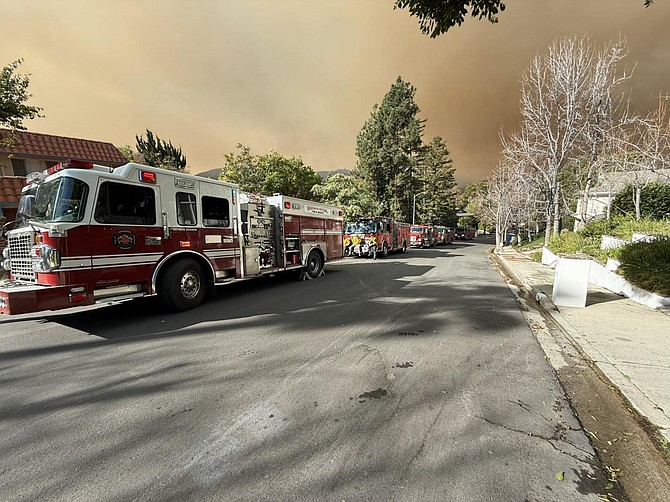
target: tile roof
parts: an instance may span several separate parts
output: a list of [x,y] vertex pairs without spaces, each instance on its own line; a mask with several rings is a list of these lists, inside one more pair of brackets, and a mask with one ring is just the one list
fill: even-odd
[[[69,159],[78,159],[112,167],[116,167],[127,163],[126,159],[112,143],[74,138],[22,131],[16,131],[14,144],[10,147],[0,145],[0,155],[12,154],[20,157],[47,159],[57,161]],[[7,129],[0,129],[0,137],[6,137],[12,132]]]
[[26,178],[17,176],[0,176],[0,203],[6,203],[17,204],[20,197],[21,190],[25,184]]

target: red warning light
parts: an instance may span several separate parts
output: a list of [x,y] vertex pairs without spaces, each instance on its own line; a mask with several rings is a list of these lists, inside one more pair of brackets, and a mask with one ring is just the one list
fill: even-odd
[[156,174],[152,172],[143,171],[139,171],[139,178],[141,182],[152,183],[156,183]]

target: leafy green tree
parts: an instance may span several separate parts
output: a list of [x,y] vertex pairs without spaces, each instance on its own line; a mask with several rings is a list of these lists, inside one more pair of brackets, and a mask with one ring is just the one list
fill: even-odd
[[[25,104],[33,96],[27,92],[30,81],[29,74],[22,75],[17,73],[19,66],[23,63],[23,59],[19,59],[2,68],[0,72],[0,126],[11,129],[12,133],[16,130],[25,130],[26,128],[23,124],[23,120],[30,120],[41,116],[42,108]],[[13,138],[13,134],[6,138],[0,138],[0,144],[11,144]]]
[[283,195],[309,199],[312,193],[312,188],[321,183],[321,177],[310,167],[305,165],[301,158],[287,158],[276,152],[272,151],[267,154],[259,156],[252,155],[249,147],[237,144],[238,154],[232,153],[224,154],[225,164],[219,179],[238,184],[243,191],[268,195],[278,193]]
[[505,10],[505,4],[500,0],[395,0],[394,9],[409,9],[410,15],[418,18],[421,32],[434,38],[446,32],[453,26],[462,24],[468,14],[479,19],[485,18],[492,23],[498,23],[498,13]]
[[128,162],[143,163],[145,162],[141,155],[135,152],[130,145],[125,145],[118,147],[118,149]]
[[260,156],[258,163],[260,170],[263,175],[263,182],[261,188],[261,193],[266,194],[272,194],[277,193],[288,196],[297,197],[305,199],[309,199],[312,193],[312,188],[321,183],[321,177],[310,167],[304,164],[301,158],[297,158],[293,157],[289,158],[284,157],[277,152],[271,151],[270,153]]
[[225,164],[219,177],[220,180],[226,181],[237,184],[244,191],[254,193],[262,193],[263,176],[258,165],[258,158],[252,155],[250,148],[241,144],[237,144],[237,153],[227,153],[223,155]]
[[418,221],[435,225],[451,225],[455,223],[456,217],[456,184],[454,176],[455,169],[449,152],[442,138],[437,136],[423,150],[420,156],[418,166],[418,179],[422,185],[417,198],[417,209]]
[[362,183],[353,176],[339,173],[328,176],[323,184],[315,185],[312,189],[312,194],[317,200],[340,207],[343,211],[345,221],[351,221],[364,216],[372,216],[378,214],[378,209],[370,192]]
[[418,157],[422,145],[423,123],[417,116],[420,110],[414,100],[416,89],[399,76],[383,99],[381,105],[374,105],[370,116],[357,136],[356,154],[358,158],[355,174],[365,182],[380,205],[382,216],[391,216],[402,221],[409,221],[412,214],[413,199],[417,186],[416,173]]
[[[505,10],[505,3],[501,0],[395,0],[394,9],[408,9],[411,16],[418,18],[421,31],[433,38],[445,33],[452,27],[461,25],[469,13],[471,17],[480,19],[484,18],[493,23],[498,23],[498,13]],[[649,7],[655,0],[644,0],[644,6]]]
[[137,151],[143,158],[145,163],[149,165],[174,171],[183,172],[186,167],[186,157],[183,155],[180,147],[174,147],[170,141],[165,141],[155,136],[152,131],[146,128],[146,141],[142,135],[136,137],[136,145]]

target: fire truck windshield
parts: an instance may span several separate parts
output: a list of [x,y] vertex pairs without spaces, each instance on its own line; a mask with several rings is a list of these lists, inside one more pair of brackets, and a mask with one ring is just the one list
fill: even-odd
[[87,184],[78,179],[66,177],[61,177],[38,185],[30,220],[47,223],[52,222],[74,222],[79,221],[83,218],[88,188]]
[[374,220],[360,220],[356,222],[351,222],[346,225],[345,229],[345,233],[351,234],[358,233],[375,233],[377,230],[377,222]]
[[424,228],[422,227],[411,227],[411,230],[409,230],[413,233],[424,233]]

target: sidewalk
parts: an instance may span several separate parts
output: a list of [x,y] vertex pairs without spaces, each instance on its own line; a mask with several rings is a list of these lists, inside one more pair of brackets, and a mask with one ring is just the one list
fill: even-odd
[[556,307],[551,300],[554,278],[554,269],[536,262],[516,250],[506,248],[496,254],[504,271],[519,283],[568,334],[572,339],[622,393],[639,414],[657,427],[666,440],[670,441],[670,315],[657,311],[594,285],[589,285],[586,308]]

